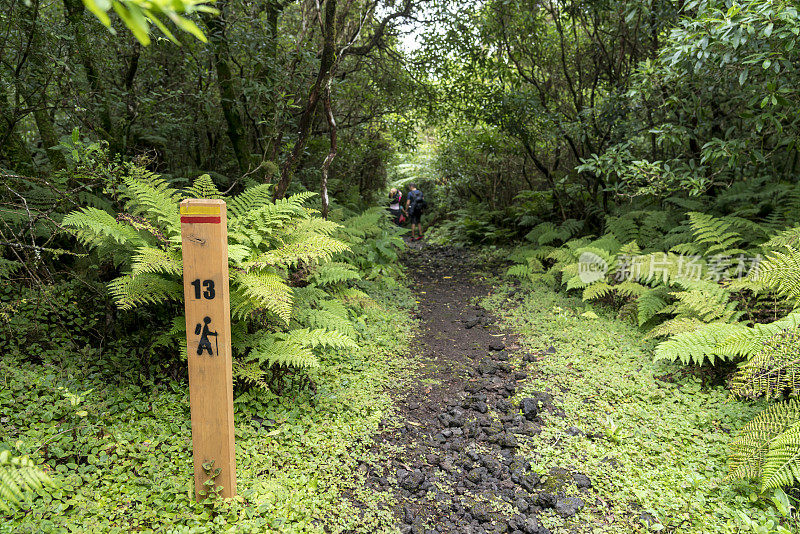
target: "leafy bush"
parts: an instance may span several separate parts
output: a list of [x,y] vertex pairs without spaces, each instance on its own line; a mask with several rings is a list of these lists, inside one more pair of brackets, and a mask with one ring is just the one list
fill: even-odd
[[[228,200],[230,291],[235,378],[263,386],[270,368],[298,368],[319,366],[319,351],[324,348],[345,349],[354,347],[353,327],[345,307],[336,305],[338,296],[350,294],[346,284],[360,275],[346,266],[330,264],[334,257],[348,251],[347,244],[331,236],[342,227],[336,223],[322,219],[303,205],[313,194],[305,193],[272,203],[269,185],[255,185]],[[179,203],[184,198],[224,198],[207,175],[200,177],[185,191],[178,190],[161,178],[140,168],[134,168],[134,172],[125,177],[117,195],[125,204],[126,212],[115,216],[103,210],[91,207],[72,212],[64,220],[64,226],[72,230],[80,241],[97,252],[100,261],[111,261],[124,273],[110,282],[107,287],[122,310],[157,304],[172,304],[176,314],[173,327],[159,338],[159,343],[184,347],[185,326],[178,308],[183,299]]]
[[[560,287],[568,291],[581,291],[584,301],[601,301],[618,306],[622,317],[629,317],[652,338],[662,338],[654,350],[654,359],[696,365],[745,360],[730,385],[733,392],[741,397],[789,400],[770,407],[742,429],[731,445],[730,479],[757,479],[762,492],[796,483],[800,474],[800,413],[796,399],[800,374],[800,300],[800,256],[797,251],[797,227],[775,231],[774,222],[761,224],[733,215],[717,217],[701,212],[688,212],[685,220],[668,229],[664,221],[675,219],[669,214],[630,212],[609,221],[608,233],[599,238],[579,237],[573,220],[560,225],[542,223],[526,236],[535,245],[518,248],[510,258],[514,263],[507,275]],[[653,247],[670,244],[669,250],[659,251]],[[778,309],[785,315],[776,319]]]

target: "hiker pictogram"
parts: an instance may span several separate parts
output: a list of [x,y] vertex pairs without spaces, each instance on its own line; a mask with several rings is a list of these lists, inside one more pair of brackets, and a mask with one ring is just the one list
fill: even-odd
[[218,345],[217,340],[218,332],[210,330],[209,325],[211,321],[211,317],[204,317],[202,326],[199,322],[195,328],[195,335],[201,335],[197,350],[197,355],[202,355],[204,350],[208,350],[209,355],[213,356],[214,352],[208,336],[215,336],[215,347],[218,353]]

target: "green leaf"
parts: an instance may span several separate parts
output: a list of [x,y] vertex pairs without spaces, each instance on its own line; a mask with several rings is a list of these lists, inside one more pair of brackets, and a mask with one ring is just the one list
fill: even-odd
[[203,42],[207,42],[207,38],[199,27],[192,21],[186,18],[177,15],[171,17],[174,23],[179,27],[185,31],[192,34],[199,40]]
[[181,44],[170,30],[159,20],[155,14],[148,10],[145,10],[144,12],[148,19],[162,31],[162,32],[170,41],[179,46],[181,46]]
[[[132,11],[130,11],[120,1],[114,0],[113,5],[114,10],[142,45],[145,46],[150,45],[149,30],[147,23],[139,9],[138,14],[141,18],[133,15]],[[134,4],[128,4],[132,6]]]
[[83,0],[84,6],[92,13],[93,13],[104,26],[110,27],[111,23],[110,18],[106,12],[111,6],[108,0]]

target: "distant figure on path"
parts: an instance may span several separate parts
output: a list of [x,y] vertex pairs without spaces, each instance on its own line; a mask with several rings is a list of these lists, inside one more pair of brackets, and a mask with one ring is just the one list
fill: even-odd
[[389,210],[393,218],[394,224],[401,225],[405,220],[402,210],[402,193],[397,188],[393,188],[390,190],[389,197],[390,201]]
[[421,222],[421,218],[425,203],[423,193],[413,183],[409,185],[409,191],[406,203],[406,207],[412,230],[412,240],[422,240],[423,234]]

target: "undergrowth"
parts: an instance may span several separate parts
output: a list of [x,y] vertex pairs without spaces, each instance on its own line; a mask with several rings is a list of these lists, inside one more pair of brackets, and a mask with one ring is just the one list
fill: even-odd
[[[164,377],[150,379],[139,375],[137,363],[123,357],[50,360],[46,366],[29,360],[18,346],[0,362],[4,385],[0,392],[0,448],[31,456],[52,477],[55,488],[34,489],[30,501],[0,524],[0,532],[90,532],[388,532],[393,521],[388,505],[392,498],[365,488],[356,467],[366,459],[378,463],[370,449],[371,437],[382,420],[392,420],[393,406],[384,386],[401,381],[406,374],[405,356],[412,326],[406,309],[414,304],[407,290],[385,282],[362,282],[372,298],[364,303],[362,321],[365,333],[361,347],[330,355],[322,365],[308,372],[316,387],[297,387],[276,396],[260,388],[238,391],[235,399],[236,453],[239,496],[230,502],[196,503],[192,497],[193,485],[188,389],[185,382]],[[364,506],[357,509],[349,503],[356,500]]]
[[573,520],[565,520],[551,513],[542,516],[544,524],[554,532],[643,532],[652,531],[704,533],[764,532],[789,533],[800,527],[796,519],[790,526],[772,503],[786,496],[778,491],[759,495],[757,486],[741,482],[731,484],[726,481],[728,447],[732,435],[765,406],[763,401],[750,406],[732,400],[728,391],[716,382],[716,374],[653,361],[650,355],[651,346],[634,326],[612,318],[586,312],[585,304],[577,299],[565,297],[543,286],[526,286],[511,299],[508,285],[484,300],[484,306],[503,317],[503,325],[520,333],[524,350],[534,352],[550,350],[554,354],[542,354],[531,368],[532,375],[518,394],[521,398],[535,391],[550,391],[566,417],[548,416],[542,432],[525,451],[534,469],[545,475],[551,467],[568,466],[590,475],[593,485],[584,510]]

